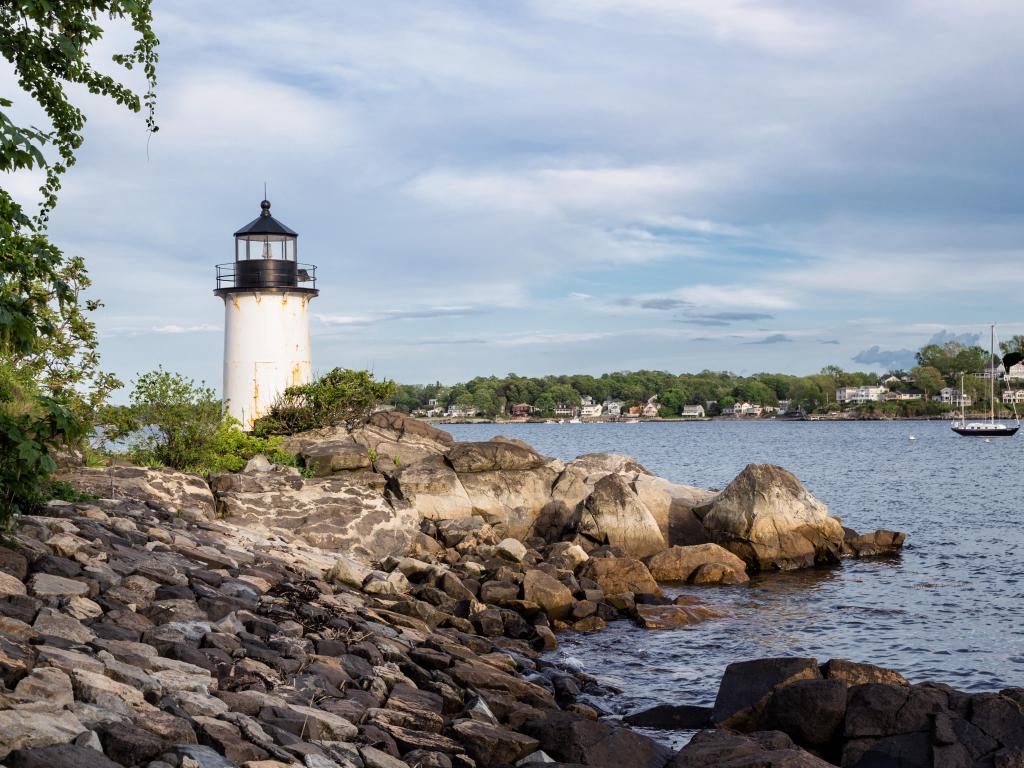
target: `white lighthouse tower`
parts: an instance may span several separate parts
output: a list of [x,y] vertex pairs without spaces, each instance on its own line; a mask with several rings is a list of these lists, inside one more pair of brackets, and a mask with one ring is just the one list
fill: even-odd
[[271,202],[263,199],[259,217],[235,233],[235,258],[233,263],[217,265],[217,286],[214,293],[224,299],[225,308],[224,369],[223,397],[229,413],[240,422],[244,430],[250,431],[256,419],[265,414],[275,399],[286,387],[310,382],[312,369],[308,313],[309,303],[317,294],[314,266],[297,263],[297,234],[270,215]]

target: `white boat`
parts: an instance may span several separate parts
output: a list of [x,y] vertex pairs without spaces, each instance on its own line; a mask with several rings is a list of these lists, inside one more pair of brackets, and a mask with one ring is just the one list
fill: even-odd
[[573,418],[568,422],[571,424],[580,424],[582,423],[581,419],[577,418]]

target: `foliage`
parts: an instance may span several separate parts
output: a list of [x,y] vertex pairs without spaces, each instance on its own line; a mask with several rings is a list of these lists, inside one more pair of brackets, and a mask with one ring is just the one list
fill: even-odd
[[923,365],[914,368],[911,374],[913,378],[915,385],[924,392],[926,398],[942,389],[945,383],[944,375],[936,367]]
[[0,522],[8,529],[16,515],[33,512],[38,505],[47,500],[49,474],[57,469],[52,454],[62,443],[82,439],[85,424],[63,403],[54,397],[40,393],[31,379],[7,364],[0,362]]
[[989,361],[989,352],[977,346],[967,346],[957,341],[951,341],[941,345],[930,344],[923,347],[915,354],[920,367],[929,367],[938,371],[944,379],[951,380],[958,377],[962,374],[968,375],[982,372]]
[[307,384],[289,387],[278,397],[267,415],[256,422],[254,432],[260,436],[290,434],[302,431],[342,424],[352,427],[366,420],[375,407],[395,396],[397,387],[391,380],[376,381],[370,372],[337,368]]
[[281,439],[258,437],[242,432],[237,421],[226,415],[214,391],[203,384],[160,368],[138,377],[127,407],[107,409],[108,437],[128,442],[127,456],[135,463],[150,466],[163,466],[207,475],[214,472],[240,471],[250,458],[263,453],[272,463],[296,466],[296,457],[280,448]]
[[[47,494],[47,476],[55,468],[51,453],[61,445],[80,441],[86,432],[84,419],[89,407],[101,401],[116,380],[99,372],[94,329],[79,305],[80,291],[89,286],[81,260],[68,260],[46,235],[46,225],[57,200],[61,176],[72,165],[83,139],[84,115],[69,99],[64,86],[77,85],[137,112],[146,106],[148,130],[154,131],[156,45],[149,0],[70,0],[58,3],[35,0],[9,0],[0,4],[0,55],[11,64],[21,90],[42,109],[50,124],[50,130],[16,124],[6,112],[15,102],[0,96],[0,173],[43,170],[38,212],[31,218],[6,189],[0,188],[0,522],[9,526],[13,515],[33,509]],[[101,16],[129,22],[138,37],[132,51],[112,57],[125,70],[140,66],[147,86],[144,96],[93,67],[91,55],[105,31],[98,21]],[[89,313],[100,305],[88,301],[83,309]],[[46,158],[47,148],[55,149],[55,157]]]

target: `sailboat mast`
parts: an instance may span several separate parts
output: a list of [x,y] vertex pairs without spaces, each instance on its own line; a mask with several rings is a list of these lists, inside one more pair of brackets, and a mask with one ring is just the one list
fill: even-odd
[[995,388],[994,386],[996,371],[994,364],[994,323],[990,327],[990,422],[994,424],[994,394]]

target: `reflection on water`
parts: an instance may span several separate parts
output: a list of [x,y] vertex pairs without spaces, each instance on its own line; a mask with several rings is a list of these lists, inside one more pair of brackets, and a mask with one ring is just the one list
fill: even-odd
[[847,562],[839,567],[755,577],[749,585],[734,587],[677,587],[668,593],[697,595],[728,615],[697,627],[645,632],[626,622],[615,622],[603,633],[563,636],[559,657],[578,659],[583,668],[623,692],[600,703],[622,714],[660,703],[712,704],[724,666],[733,661],[772,655],[795,655],[868,661],[899,670],[913,681],[939,680],[969,691],[1024,686],[1024,603],[1021,599],[1024,541],[1021,469],[1024,464],[1024,439],[987,442],[958,437],[942,422],[800,423],[772,422],[750,423],[704,422],[687,424],[645,423],[630,425],[457,425],[448,428],[460,440],[485,440],[498,433],[525,440],[544,453],[567,460],[585,452],[612,451],[633,454],[652,471],[681,483],[722,488],[749,462],[769,462],[786,466],[848,526],[864,531],[885,527],[908,532],[908,546],[899,558]]

